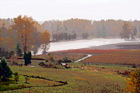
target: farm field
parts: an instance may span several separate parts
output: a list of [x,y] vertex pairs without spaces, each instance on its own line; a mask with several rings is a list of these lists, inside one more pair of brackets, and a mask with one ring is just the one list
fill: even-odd
[[[83,54],[99,54],[106,53],[110,53],[123,50],[124,49],[74,49],[72,50],[66,50],[56,52],[58,51],[55,52],[57,53],[75,53],[78,54],[76,53],[80,54],[78,53]],[[53,52],[52,51],[52,53],[53,53]]]
[[[78,53],[80,54],[73,53],[69,53],[57,52],[59,53],[55,52],[50,52],[54,57],[55,60],[61,60],[65,57],[66,57],[73,60],[77,60],[85,56],[86,56],[86,54],[82,54]],[[46,59],[48,57],[45,55],[38,55],[33,57],[38,58]]]
[[98,64],[102,63],[109,64],[125,64],[123,65],[127,64],[125,65],[131,65],[135,64],[136,65],[140,65],[140,50],[120,50],[122,51],[118,51],[110,53],[106,53],[98,55],[92,56],[82,61],[84,63],[89,63]]
[[[125,59],[121,57],[124,56],[126,61],[129,61],[126,59],[127,57],[132,58],[134,58],[139,61],[138,59],[140,50],[109,50],[111,51],[103,50],[98,50],[98,52],[94,50],[92,50],[92,54],[93,56],[86,59],[81,62],[77,63],[73,62],[76,60],[85,56],[89,53],[72,53],[74,52],[66,53],[59,52],[55,53],[52,53],[52,55],[55,59],[56,60],[62,59],[65,57],[72,59],[74,58],[74,61],[67,63],[70,68],[68,69],[64,67],[61,65],[56,65],[60,67],[58,68],[52,68],[42,67],[38,65],[40,62],[44,62],[45,64],[45,60],[48,57],[45,55],[35,56],[32,58],[38,58],[38,60],[32,60],[32,65],[27,66],[9,65],[11,69],[14,73],[18,72],[20,76],[20,79],[17,85],[15,82],[11,83],[10,83],[9,87],[13,87],[11,86],[17,87],[21,86],[23,88],[17,89],[19,88],[12,89],[5,91],[0,91],[3,93],[45,93],[47,90],[47,93],[72,93],[70,92],[77,93],[124,93],[124,91],[127,85],[128,76],[130,71],[136,69],[131,65],[121,64],[117,64],[110,60],[110,62],[106,61],[102,62],[98,62],[98,64],[93,60],[89,61],[94,63],[94,64],[86,64],[84,63],[88,63],[88,59],[90,59],[93,57],[99,57],[100,61],[103,58],[102,55],[115,55],[113,56],[104,56],[108,58],[110,57],[111,58],[115,56],[118,58],[116,59],[112,59],[119,60],[115,62],[121,62]],[[25,80],[24,76],[29,76],[29,78],[28,83],[25,83]],[[18,64],[23,64],[23,59],[18,59]],[[138,66],[137,62],[135,66]],[[44,59],[44,60],[40,60],[43,59]]]

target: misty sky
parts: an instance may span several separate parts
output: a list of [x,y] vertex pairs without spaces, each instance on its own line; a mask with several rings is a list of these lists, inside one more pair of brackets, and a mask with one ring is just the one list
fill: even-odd
[[60,20],[64,20],[72,18],[88,19],[92,20],[111,19],[119,20],[117,19],[130,20],[136,20],[134,19],[140,20],[140,0],[0,0],[0,18],[13,18],[18,16],[19,15],[23,15],[32,16],[33,18],[34,19],[38,21],[53,20],[57,19]]

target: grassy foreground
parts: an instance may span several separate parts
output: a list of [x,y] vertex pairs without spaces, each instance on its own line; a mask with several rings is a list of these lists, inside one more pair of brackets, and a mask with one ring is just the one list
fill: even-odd
[[[59,67],[57,68],[44,68],[38,65],[38,63],[43,62],[45,62],[45,60],[32,60],[32,65],[35,65],[33,66],[21,66],[9,65],[12,71],[14,72],[18,72],[20,75],[20,79],[17,85],[16,82],[11,80],[9,84],[9,85],[1,86],[7,88],[13,87],[16,89],[10,89],[6,91],[0,91],[0,92],[7,93],[124,93],[124,89],[127,87],[128,74],[130,71],[136,69],[131,65],[122,64],[122,62],[131,62],[127,60],[131,60],[136,59],[134,60],[136,61],[131,63],[137,66],[139,65],[139,50],[124,50],[118,51],[118,50],[114,52],[101,53],[98,55],[94,55],[87,59],[82,61],[84,63],[75,63],[73,62],[78,59],[85,56],[87,54],[81,54],[80,52],[80,55],[76,53],[75,54],[71,53],[69,54],[61,53],[61,56],[59,53],[53,54],[54,58],[57,59],[63,59],[63,57],[67,57],[73,60],[75,60],[72,62],[67,64],[72,68],[67,69],[60,65],[56,65]],[[25,83],[25,79],[24,75],[31,76],[27,83]],[[45,54],[44,56],[37,56],[37,57],[45,59],[46,58]],[[87,61],[94,63],[95,64],[84,64],[88,62]],[[22,63],[23,59],[21,59],[17,62]],[[97,60],[92,60],[97,58],[99,57],[99,59]],[[17,89],[15,88],[18,87],[23,87],[21,88]],[[104,59],[102,55],[106,55]],[[118,62],[116,63],[118,64],[114,64],[114,61]],[[107,60],[102,60],[105,59]]]
[[[112,74],[112,75],[104,73],[100,73],[88,70],[89,69],[83,69],[83,70],[79,68],[63,69],[59,69],[43,68],[38,66],[34,67],[27,67],[23,66],[23,67],[16,66],[12,66],[10,67],[13,72],[19,72],[19,74],[38,76],[47,78],[52,80],[63,81],[67,81],[68,84],[63,86],[51,87],[43,87],[48,85],[50,86],[54,84],[58,84],[57,82],[53,82],[40,80],[36,79],[30,79],[29,81],[29,85],[35,86],[38,85],[41,87],[36,87],[26,88],[14,90],[5,91],[4,93],[25,93],[46,93],[44,92],[50,93],[54,92],[65,93],[72,93],[70,92],[77,93],[114,93],[123,93],[123,91],[126,86],[126,78],[116,74]],[[18,84],[23,83],[24,83],[22,80],[18,82]],[[23,77],[22,78],[23,80]]]

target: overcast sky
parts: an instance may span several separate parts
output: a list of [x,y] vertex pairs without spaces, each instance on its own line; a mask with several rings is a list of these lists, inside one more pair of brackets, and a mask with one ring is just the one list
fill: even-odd
[[34,19],[38,21],[53,20],[57,19],[60,20],[64,20],[72,18],[88,19],[92,20],[111,19],[119,20],[117,19],[130,20],[136,20],[134,19],[140,20],[140,0],[0,0],[0,18],[13,18],[18,16],[19,15],[23,15],[32,16],[33,18]]

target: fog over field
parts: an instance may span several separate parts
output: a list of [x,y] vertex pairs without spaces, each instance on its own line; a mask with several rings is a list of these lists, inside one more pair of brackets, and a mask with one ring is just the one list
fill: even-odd
[[[87,40],[80,40],[68,41],[58,42],[54,42],[50,43],[50,47],[48,51],[50,52],[55,51],[66,50],[73,49],[88,48],[92,47],[105,45],[112,44],[122,43],[129,42],[133,42],[131,41],[126,41],[123,39],[91,39]],[[41,48],[39,48],[39,50],[37,54],[41,54],[42,52]],[[138,41],[132,41],[135,42],[140,42]]]

